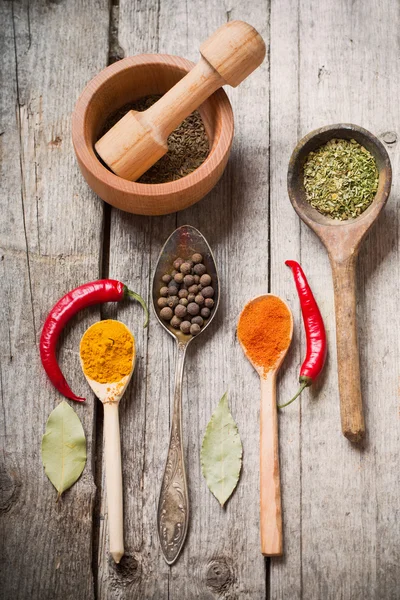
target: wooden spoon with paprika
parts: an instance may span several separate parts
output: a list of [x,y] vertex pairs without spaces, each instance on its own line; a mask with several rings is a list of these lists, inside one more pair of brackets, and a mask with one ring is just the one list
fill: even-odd
[[289,348],[293,332],[293,319],[291,311],[285,302],[275,295],[269,294],[259,296],[247,303],[240,315],[238,325],[238,338],[246,356],[260,377],[261,385],[260,429],[260,511],[261,551],[264,556],[282,556],[282,518],[279,461],[278,428],[276,393],[276,382],[277,374]]

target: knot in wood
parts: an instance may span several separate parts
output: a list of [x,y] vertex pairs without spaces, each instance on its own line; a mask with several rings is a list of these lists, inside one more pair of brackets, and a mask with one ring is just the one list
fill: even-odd
[[133,555],[125,554],[122,558],[119,564],[116,564],[110,556],[109,559],[109,572],[111,580],[111,587],[118,589],[124,588],[125,589],[140,581],[142,574],[141,564]]
[[16,494],[17,490],[17,486],[12,476],[5,470],[4,466],[0,466],[0,512],[7,512],[11,507],[15,499]]
[[396,133],[392,131],[387,131],[389,132],[385,132],[382,136],[383,141],[387,144],[392,144],[396,143],[397,139],[397,135]]
[[206,574],[206,585],[214,591],[219,592],[227,590],[232,584],[234,580],[232,569],[230,567],[226,558],[219,558],[211,560],[209,563]]

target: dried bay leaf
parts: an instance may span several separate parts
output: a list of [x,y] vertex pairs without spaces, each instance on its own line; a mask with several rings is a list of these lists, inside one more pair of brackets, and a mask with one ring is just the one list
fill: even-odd
[[206,428],[201,450],[201,460],[202,472],[210,490],[220,503],[222,507],[234,491],[239,479],[241,469],[243,449],[237,426],[229,410],[227,394],[226,392],[221,399]]
[[84,468],[86,461],[86,440],[83,428],[79,417],[66,401],[62,401],[51,413],[46,424],[46,429],[42,439],[42,459],[46,474],[58,493],[57,499],[78,480]]

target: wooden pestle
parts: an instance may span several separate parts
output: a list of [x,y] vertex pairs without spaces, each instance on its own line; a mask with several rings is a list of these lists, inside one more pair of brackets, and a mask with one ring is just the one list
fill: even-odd
[[254,70],[262,63],[266,51],[263,39],[251,25],[241,21],[233,21],[223,25],[207,40],[200,47],[201,59],[193,69],[146,111],[138,112],[131,110],[94,144],[98,154],[114,173],[127,180],[135,181],[164,155],[168,151],[167,138],[174,129],[220,87],[226,84],[236,87]]

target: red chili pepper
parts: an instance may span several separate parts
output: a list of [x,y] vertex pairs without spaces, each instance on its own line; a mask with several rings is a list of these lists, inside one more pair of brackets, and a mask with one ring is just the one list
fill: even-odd
[[83,402],[86,398],[78,397],[73,393],[65,379],[58,364],[56,354],[56,345],[62,330],[71,318],[81,310],[91,305],[107,302],[118,302],[128,297],[136,299],[142,306],[146,314],[145,328],[148,323],[148,309],[143,299],[137,294],[129,289],[122,283],[116,280],[104,279],[85,284],[73,290],[64,296],[58,301],[50,312],[44,324],[40,340],[40,355],[43,366],[50,380],[58,391],[66,397],[77,402]]
[[296,395],[287,403],[278,407],[281,408],[287,406],[297,398],[305,388],[311,386],[322,370],[325,362],[327,351],[327,345],[325,328],[321,314],[312,292],[305,275],[300,265],[296,261],[288,260],[284,263],[291,268],[293,273],[301,307],[307,342],[307,349],[306,356],[301,368],[299,377],[300,387]]

